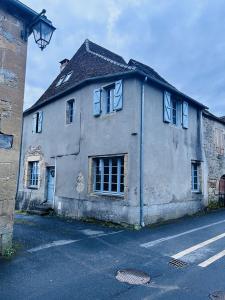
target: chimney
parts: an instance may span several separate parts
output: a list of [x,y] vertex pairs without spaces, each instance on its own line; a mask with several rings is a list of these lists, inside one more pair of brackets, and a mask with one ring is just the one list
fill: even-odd
[[64,69],[67,64],[68,64],[69,60],[65,58],[65,60],[64,58],[61,62],[60,60],[60,72]]

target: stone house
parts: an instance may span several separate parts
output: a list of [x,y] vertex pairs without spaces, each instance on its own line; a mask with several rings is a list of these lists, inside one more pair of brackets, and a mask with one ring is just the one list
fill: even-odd
[[17,208],[34,210],[42,204],[42,206],[52,207],[58,214],[76,218],[93,218],[120,223],[143,225],[180,217],[197,212],[204,204],[203,168],[202,113],[206,106],[177,90],[150,67],[132,59],[128,63],[120,56],[86,39],[71,60],[65,59],[61,62],[60,73],[37,102],[24,113],[24,121],[18,197],[17,198]]
[[208,111],[203,111],[203,130],[205,162],[206,191],[205,192],[208,203],[207,204],[211,203],[215,205],[217,203],[221,206],[225,207],[225,152],[224,154],[225,146],[225,119],[217,117]]
[[19,158],[21,139],[21,133],[23,110],[24,84],[25,80],[26,59],[27,53],[27,29],[32,21],[38,14],[28,7],[16,0],[8,0],[6,1],[0,1],[0,58],[1,62],[0,71],[0,253],[3,253],[7,247],[11,245],[13,226],[13,218],[18,176]]

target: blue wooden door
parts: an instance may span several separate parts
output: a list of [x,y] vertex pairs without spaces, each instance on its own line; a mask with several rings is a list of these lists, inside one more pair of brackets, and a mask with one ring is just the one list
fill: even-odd
[[50,167],[49,169],[48,167],[48,171],[47,188],[47,201],[52,204],[53,204],[54,195],[55,185],[55,169],[54,167]]

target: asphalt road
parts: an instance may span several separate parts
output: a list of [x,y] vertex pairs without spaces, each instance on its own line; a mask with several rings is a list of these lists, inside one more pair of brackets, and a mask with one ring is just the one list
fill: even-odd
[[[202,216],[185,218],[173,223],[152,228],[145,228],[139,231],[109,227],[101,225],[61,219],[54,217],[44,217],[25,215],[17,215],[15,220],[14,239],[17,250],[16,255],[10,259],[0,258],[0,300],[14,299],[18,300],[23,299],[61,299],[150,299],[209,299],[209,294],[215,291],[225,291],[225,211],[221,211]],[[151,278],[150,283],[145,285],[131,285],[119,282],[115,277],[117,271],[122,269],[136,269],[148,273]],[[181,261],[182,267],[176,267],[169,263],[173,257]]]

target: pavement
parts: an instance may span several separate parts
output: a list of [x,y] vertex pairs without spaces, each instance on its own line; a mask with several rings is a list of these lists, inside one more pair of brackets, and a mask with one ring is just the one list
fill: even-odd
[[[101,224],[62,219],[52,216],[45,217],[19,214],[15,215],[14,238],[14,244],[17,250],[16,255],[9,259],[0,258],[0,300],[17,299],[15,300],[38,299],[56,300],[79,299],[172,299],[209,299],[209,294],[218,291],[225,292],[225,210],[206,215],[184,218],[171,223],[150,228],[146,227],[138,231],[116,227],[108,227]],[[133,269],[143,271],[150,275],[150,283],[143,285],[131,285],[118,281],[115,276],[118,270]],[[176,259],[174,263],[170,263],[172,259]]]

